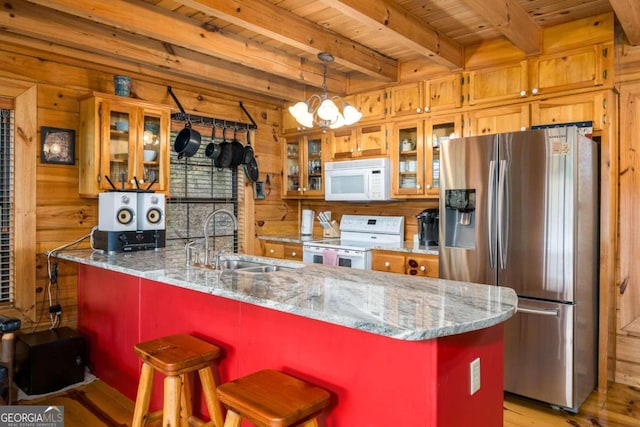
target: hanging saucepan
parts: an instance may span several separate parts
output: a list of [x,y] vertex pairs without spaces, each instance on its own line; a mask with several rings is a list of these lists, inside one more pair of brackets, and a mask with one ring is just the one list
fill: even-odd
[[220,168],[226,168],[230,167],[233,159],[233,153],[232,144],[226,140],[226,124],[223,128],[223,141],[220,145],[220,154],[217,159],[219,166],[215,165]]
[[243,163],[244,149],[243,145],[238,141],[237,136],[237,127],[234,131],[234,137],[232,141],[232,148],[233,154],[232,158],[231,167],[237,167]]
[[250,138],[250,130],[251,129],[247,128],[246,143],[243,153],[243,159],[242,163],[245,165],[249,164],[254,158],[254,151],[251,145]]
[[243,166],[245,174],[247,178],[250,182],[255,182],[258,180],[259,176],[259,171],[257,162],[254,156],[249,162],[244,164]]
[[[178,154],[178,160],[185,156],[190,157],[196,154],[200,146],[201,140],[201,134],[192,128],[190,119],[188,118],[184,129],[179,132],[174,142],[174,149]],[[183,115],[187,116],[181,104],[173,92],[171,86],[168,86],[168,90]]]
[[210,142],[207,146],[205,150],[205,155],[209,158],[214,160],[218,158],[220,154],[221,150],[220,145],[216,142],[215,141],[215,127],[213,127],[212,134],[212,142]]

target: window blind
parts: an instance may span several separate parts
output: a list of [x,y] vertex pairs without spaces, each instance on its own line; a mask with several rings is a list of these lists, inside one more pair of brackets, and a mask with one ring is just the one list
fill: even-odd
[[13,256],[14,243],[13,238],[14,218],[13,214],[14,184],[14,155],[13,151],[14,115],[12,110],[1,109],[0,114],[0,226],[0,303],[13,302],[14,267]]

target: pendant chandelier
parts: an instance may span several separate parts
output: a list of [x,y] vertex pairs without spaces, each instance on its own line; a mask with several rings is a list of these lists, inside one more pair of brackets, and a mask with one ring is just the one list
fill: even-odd
[[327,62],[334,62],[334,57],[330,53],[322,52],[317,55],[323,65],[323,77],[322,92],[320,95],[316,94],[311,95],[306,101],[301,101],[290,107],[289,111],[299,124],[307,128],[312,128],[314,124],[320,127],[324,132],[328,129],[336,129],[346,125],[351,125],[357,122],[361,119],[362,115],[355,107],[345,102],[338,96],[328,97],[326,86],[326,80]]

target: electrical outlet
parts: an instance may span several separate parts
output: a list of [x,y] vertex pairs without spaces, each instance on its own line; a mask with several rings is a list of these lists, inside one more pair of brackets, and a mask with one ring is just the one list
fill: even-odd
[[480,360],[481,359],[477,358],[470,363],[470,395],[474,394],[479,390],[481,385],[480,366]]

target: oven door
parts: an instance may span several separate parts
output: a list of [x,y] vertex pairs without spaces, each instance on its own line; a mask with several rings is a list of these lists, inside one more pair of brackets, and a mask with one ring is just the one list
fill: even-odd
[[369,251],[335,248],[330,248],[303,244],[303,246],[303,262],[309,263],[329,265],[334,265],[358,269],[371,269],[371,263]]

